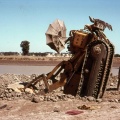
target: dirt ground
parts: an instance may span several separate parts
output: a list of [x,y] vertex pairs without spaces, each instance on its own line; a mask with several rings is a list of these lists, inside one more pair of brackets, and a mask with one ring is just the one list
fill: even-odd
[[[107,87],[107,91],[105,93],[102,99],[95,99],[91,97],[68,97],[67,99],[57,100],[51,101],[53,100],[46,100],[34,102],[32,97],[29,99],[19,98],[19,97],[16,99],[0,99],[0,120],[120,120],[120,90],[116,90],[117,81],[118,81],[117,77],[111,76],[110,81]],[[1,79],[5,81],[5,75],[4,75],[0,77],[2,78]],[[116,63],[115,66],[116,66],[120,65],[119,63]],[[9,74],[8,80],[10,80],[12,77],[11,78]]]
[[[120,120],[120,99],[118,101],[118,98],[120,98],[120,92],[119,92],[118,96],[114,95],[115,94],[113,91],[111,96],[107,95],[103,99],[103,100],[99,102],[84,100],[74,99],[70,99],[66,101],[56,101],[58,102],[47,101],[36,103],[32,102],[28,100],[21,99],[10,101],[8,101],[4,100],[0,101],[0,120],[104,120]],[[78,115],[73,115],[68,114],[71,110],[73,114],[77,113],[76,114]],[[85,108],[82,106],[86,106]],[[80,114],[77,114],[78,113]]]
[[[104,120],[120,120],[120,91],[116,90],[116,82],[112,80],[109,84],[107,90],[104,95],[102,99],[93,99],[95,98],[89,96],[87,97],[78,97],[70,96],[63,99],[51,99],[48,95],[47,99],[41,100],[41,102],[38,98],[42,96],[39,96],[39,95],[31,97],[28,99],[26,99],[19,97],[15,99],[11,99],[9,96],[7,100],[6,98],[0,100],[0,120]],[[62,94],[62,93],[57,94],[60,96],[59,94],[63,95]],[[61,92],[63,91],[58,91]],[[57,92],[53,93],[54,94]]]

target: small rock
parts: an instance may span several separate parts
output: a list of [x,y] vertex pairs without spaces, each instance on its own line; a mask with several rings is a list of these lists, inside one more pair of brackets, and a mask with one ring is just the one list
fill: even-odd
[[85,102],[87,101],[86,97],[81,97],[81,100]]
[[55,98],[51,98],[51,101],[55,102],[59,101]]
[[98,103],[102,102],[102,99],[96,99],[96,102],[100,102]]
[[94,97],[90,96],[88,96],[87,99],[89,101],[94,101],[96,99]]
[[22,94],[18,92],[12,94],[15,95],[18,97],[20,97]]
[[11,93],[7,93],[6,96],[8,98],[12,97],[11,96]]
[[112,106],[109,108],[115,108],[116,110],[117,106]]
[[77,94],[76,99],[82,100],[81,99],[82,97],[78,95]]
[[8,89],[7,90],[6,88],[5,93],[8,93]]
[[34,94],[33,90],[29,88],[27,88],[26,87],[25,92],[30,94]]
[[0,98],[3,98],[4,96],[4,94],[2,94],[1,93]]
[[47,96],[45,96],[44,99],[44,101],[47,101]]
[[17,82],[13,84],[9,84],[7,88],[10,89],[14,90],[16,92],[21,92],[20,88],[21,89],[24,89],[24,85],[20,84],[22,83]]
[[107,98],[103,98],[102,101],[104,102],[108,102],[108,99]]
[[114,99],[114,100],[117,104],[119,101],[118,99]]
[[9,93],[10,93],[14,90],[11,89],[9,89]]
[[40,96],[39,99],[40,101],[44,101],[44,96]]
[[0,106],[0,109],[2,109],[8,106],[7,105],[7,104]]
[[40,101],[39,97],[33,97],[32,100],[32,102],[39,103]]
[[34,90],[34,91],[37,95],[39,92],[38,90]]
[[67,98],[74,99],[75,97],[73,95],[69,94],[68,93]]
[[114,86],[114,83],[110,83],[110,86]]
[[63,100],[64,100],[65,96],[66,98],[65,94],[57,94],[58,99]]
[[6,99],[9,101],[10,101],[14,100],[11,98]]
[[111,99],[107,101],[111,102],[115,102],[114,101],[113,99]]
[[60,109],[57,107],[55,107],[53,111],[56,112],[60,112]]

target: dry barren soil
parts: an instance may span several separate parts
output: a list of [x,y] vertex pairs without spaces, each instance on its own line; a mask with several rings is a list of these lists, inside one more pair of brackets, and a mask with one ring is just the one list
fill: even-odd
[[[71,95],[67,95],[63,94],[62,88],[54,91],[50,93],[45,96],[32,94],[32,93],[27,91],[25,92],[16,92],[12,89],[8,89],[9,84],[13,84],[17,82],[19,82],[31,80],[31,76],[24,75],[20,75],[8,74],[7,73],[3,75],[0,75],[0,120],[104,120],[120,120],[120,90],[117,90],[118,76],[112,76],[111,74],[109,81],[107,85],[107,89],[103,97],[103,98],[98,99],[94,99],[94,98],[89,96],[87,97],[75,97]],[[29,62],[32,62],[33,64],[40,65],[40,61],[44,61],[41,65],[48,64],[46,65],[55,64],[60,61],[64,59],[62,58],[63,59],[44,58],[31,59],[29,60],[28,58],[20,60],[22,58],[19,58],[19,60],[15,60],[18,58],[14,57],[10,58],[9,59],[9,60],[5,58],[0,58],[0,64],[29,64]],[[113,62],[113,65],[116,67],[120,66],[120,59],[116,58]],[[47,59],[51,63],[46,62],[47,60]]]

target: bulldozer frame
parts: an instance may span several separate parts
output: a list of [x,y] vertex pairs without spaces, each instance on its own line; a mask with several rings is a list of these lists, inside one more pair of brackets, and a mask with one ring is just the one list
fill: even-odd
[[[72,56],[68,61],[64,61],[60,62],[57,66],[55,66],[53,70],[47,74],[44,74],[40,75],[28,83],[25,87],[25,89],[30,86],[34,86],[42,80],[44,81],[45,89],[40,90],[37,94],[45,94],[55,90],[60,87],[64,87],[63,93],[67,94],[71,94],[75,96],[77,95],[82,96],[92,96],[96,98],[99,98],[103,96],[106,89],[106,87],[109,77],[113,58],[114,52],[114,47],[113,45],[106,36],[103,31],[106,27],[111,30],[112,30],[112,26],[109,24],[101,20],[89,17],[90,21],[94,23],[91,25],[85,25],[85,28],[81,30],[72,30],[71,29],[69,38],[64,42],[68,44],[68,50],[72,55]],[[49,84],[48,81],[49,79],[52,80],[52,84]],[[59,79],[56,79],[57,76],[59,76]]]

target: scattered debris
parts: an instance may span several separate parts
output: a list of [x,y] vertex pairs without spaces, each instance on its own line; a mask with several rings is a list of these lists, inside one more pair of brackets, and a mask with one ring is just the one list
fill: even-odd
[[[59,101],[71,101],[75,99],[77,99],[79,100],[93,102],[93,101],[100,102],[104,101],[120,103],[120,99],[118,98],[109,97],[105,99],[106,98],[100,99],[95,99],[95,98],[90,96],[86,97],[87,96],[83,97],[77,96],[76,97],[70,94],[65,94],[63,93],[63,89],[60,88],[49,93],[45,95],[35,95],[33,89],[31,88],[26,88],[25,91],[23,90],[24,86],[25,83],[31,81],[31,76],[23,75],[7,74],[2,74],[4,75],[0,75],[0,99],[3,100],[8,100],[10,101],[16,99],[24,99],[29,100],[36,103],[46,101],[56,102]],[[107,87],[107,95],[112,96],[110,95],[119,96],[120,92],[120,91],[111,91],[112,88],[116,88],[116,85],[118,84],[114,84],[114,86],[110,86],[110,84],[111,82],[116,83],[118,79],[117,78],[119,77],[115,76],[110,76],[110,78]],[[39,91],[39,85],[37,89],[36,87],[36,91]]]
[[117,106],[113,106],[109,107],[112,108],[117,109]]
[[21,83],[19,82],[15,82],[17,83],[9,84],[7,88],[10,89],[14,90],[13,91],[21,93],[23,91],[24,87],[25,86]]
[[66,114],[73,115],[77,115],[85,112],[77,110],[69,110],[71,111],[67,111]]
[[96,99],[96,102],[100,102],[98,103],[102,102],[102,99]]
[[82,106],[78,106],[78,109],[85,110],[91,110],[100,109],[101,107],[102,106],[97,106],[93,105],[95,106],[91,105],[93,106],[83,105]]
[[56,112],[60,112],[60,109],[57,107],[55,107],[53,111]]
[[39,97],[33,97],[32,100],[32,102],[39,103],[40,101]]
[[0,106],[0,109],[3,109],[7,107],[7,104]]

